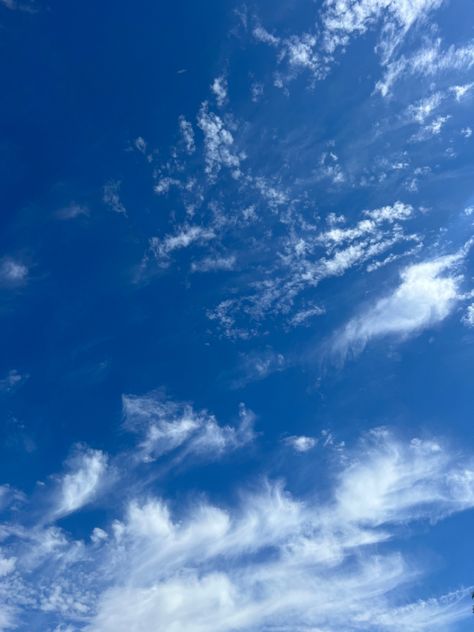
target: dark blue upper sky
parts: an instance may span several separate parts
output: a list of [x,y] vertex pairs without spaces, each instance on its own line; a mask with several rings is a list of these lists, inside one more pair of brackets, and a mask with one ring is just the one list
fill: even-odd
[[473,192],[474,8],[468,0],[283,0],[279,2],[80,2],[0,0],[0,344],[1,485],[0,489],[0,630],[64,632],[354,630],[461,631],[471,629],[469,590],[474,581],[468,540],[474,524],[473,348],[474,340]]

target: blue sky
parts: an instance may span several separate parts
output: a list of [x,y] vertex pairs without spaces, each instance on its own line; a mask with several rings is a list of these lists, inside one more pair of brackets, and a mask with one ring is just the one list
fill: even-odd
[[0,484],[0,630],[64,632],[446,631],[462,632],[472,629],[470,590],[474,582],[470,537],[474,526],[474,437],[472,432],[474,316],[474,134],[474,8],[468,0],[284,0],[277,2],[209,2],[0,0],[0,127],[0,340],[1,479]]

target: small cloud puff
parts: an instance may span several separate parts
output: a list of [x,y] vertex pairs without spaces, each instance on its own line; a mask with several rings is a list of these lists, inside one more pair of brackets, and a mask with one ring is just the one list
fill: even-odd
[[215,78],[211,86],[211,89],[216,99],[217,104],[220,108],[226,103],[228,94],[228,90],[227,81],[223,75],[219,77]]
[[23,285],[27,279],[29,270],[26,265],[19,261],[9,258],[4,258],[0,263],[0,286],[14,287]]
[[311,450],[316,446],[317,442],[316,438],[305,436],[291,436],[283,438],[283,443],[287,446],[292,448],[297,452],[302,453],[307,452]]

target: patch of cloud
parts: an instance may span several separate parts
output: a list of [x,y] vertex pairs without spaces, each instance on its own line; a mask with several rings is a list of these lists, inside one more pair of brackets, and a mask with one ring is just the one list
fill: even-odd
[[57,518],[65,516],[77,511],[94,500],[105,481],[107,470],[108,458],[101,450],[81,449],[69,460],[68,465],[70,471],[61,478],[55,502],[54,515]]
[[404,221],[409,219],[413,216],[414,210],[411,205],[396,201],[393,205],[389,205],[371,210],[365,210],[363,214],[377,223],[386,222],[392,224],[397,221]]
[[[214,309],[208,310],[208,317],[217,323],[226,337],[237,339],[244,339],[254,336],[258,328],[258,324],[270,315],[282,314],[287,325],[293,326],[304,322],[304,307],[300,307],[302,321],[296,315],[295,300],[305,289],[317,287],[323,280],[344,275],[348,271],[364,263],[375,263],[378,258],[396,245],[404,243],[420,243],[419,235],[405,232],[402,225],[414,216],[414,208],[398,201],[393,204],[362,212],[363,218],[353,225],[347,225],[342,222],[330,222],[327,230],[319,231],[305,222],[301,231],[294,229],[281,240],[279,256],[273,264],[270,275],[267,270],[262,279],[252,282],[254,292],[223,300]],[[240,324],[247,319],[245,327]],[[308,313],[308,317],[316,314]]]
[[457,47],[453,45],[446,49],[442,49],[440,38],[433,43],[417,51],[409,57],[403,56],[388,64],[383,78],[377,83],[376,88],[384,98],[389,95],[395,83],[405,76],[413,76],[432,77],[440,73],[451,71],[468,71],[474,64],[474,44],[472,43]]
[[[120,481],[123,509],[105,525],[94,527],[89,541],[75,541],[61,528],[12,523],[2,527],[0,594],[1,624],[5,626],[34,621],[42,629],[119,632],[137,629],[245,631],[270,628],[288,632],[302,628],[376,632],[404,629],[447,631],[469,616],[468,589],[424,600],[406,598],[429,568],[404,558],[405,539],[424,521],[423,529],[435,530],[437,521],[474,507],[474,470],[472,457],[448,449],[442,442],[432,439],[399,440],[388,430],[380,427],[368,433],[331,465],[329,494],[319,495],[320,478],[307,476],[308,494],[292,494],[283,483],[263,482],[251,492],[239,489],[238,500],[221,507],[198,493],[191,502],[167,501],[146,487],[138,491],[126,461]],[[157,422],[156,397],[130,400],[132,423]],[[309,436],[288,437],[288,447],[310,455],[313,444]],[[186,414],[192,422],[201,414],[188,410]],[[345,595],[343,610],[340,606],[340,594]],[[332,441],[331,433],[327,433],[326,445]]]
[[56,212],[56,216],[60,219],[64,220],[68,220],[75,219],[81,216],[87,216],[91,213],[87,206],[79,204],[74,202],[69,205],[60,209]]
[[191,405],[167,400],[159,392],[141,396],[123,396],[123,409],[124,423],[126,428],[142,437],[138,450],[139,458],[146,462],[154,461],[170,454],[177,463],[186,458],[194,457],[212,459],[219,459],[225,454],[236,450],[253,441],[254,437],[254,415],[242,405],[239,411],[239,424],[235,426],[220,426],[215,416],[205,411],[195,411]]
[[127,210],[122,202],[120,197],[121,181],[117,180],[111,180],[104,185],[103,190],[103,201],[109,208],[115,212],[120,214],[127,215]]
[[223,167],[229,168],[233,177],[237,179],[241,176],[240,165],[241,161],[245,158],[244,154],[235,150],[233,134],[226,127],[222,119],[216,114],[209,111],[208,104],[204,103],[201,108],[198,118],[198,125],[204,134],[206,169],[206,173],[211,180],[215,178]]
[[328,152],[323,154],[320,160],[320,167],[317,173],[320,177],[329,179],[336,185],[344,182],[346,178],[339,162],[338,156],[332,152]]
[[268,44],[272,46],[277,46],[280,42],[280,38],[270,33],[261,25],[257,25],[253,30],[253,35],[255,39],[263,43]]
[[283,439],[283,443],[297,452],[302,453],[308,452],[313,449],[316,445],[318,440],[313,437],[310,437],[302,435],[300,436],[288,436]]
[[317,41],[315,36],[307,33],[300,36],[292,36],[285,41],[284,55],[287,55],[289,66],[297,69],[299,68],[303,68],[307,69],[313,73],[317,72],[319,59],[315,49],[316,43]]
[[451,117],[449,114],[445,116],[439,116],[435,118],[432,122],[427,125],[422,127],[421,130],[412,136],[412,141],[422,141],[433,136],[437,136],[440,135],[442,129]]
[[164,176],[159,178],[154,187],[154,192],[159,195],[163,195],[168,193],[172,187],[180,187],[181,183],[178,179],[166,176]]
[[410,119],[422,125],[429,116],[439,107],[443,100],[443,95],[439,91],[430,96],[420,100],[415,104],[409,106],[407,113]]
[[306,307],[296,312],[291,318],[289,322],[291,326],[295,327],[303,325],[309,325],[309,322],[315,317],[321,316],[326,313],[325,309],[317,305]]
[[270,347],[264,349],[240,354],[237,376],[232,382],[233,388],[241,388],[249,383],[262,380],[273,374],[284,370],[288,365],[287,361],[284,355],[276,352]]
[[253,38],[278,50],[278,63],[287,62],[289,71],[287,75],[278,73],[275,85],[281,87],[299,70],[305,69],[310,72],[314,79],[322,79],[326,77],[331,67],[336,61],[338,51],[345,52],[352,39],[363,35],[380,24],[380,34],[376,48],[381,60],[382,65],[386,65],[392,59],[409,31],[419,24],[423,24],[431,13],[442,5],[444,0],[324,0],[318,20],[320,26],[314,31],[282,38],[275,36],[259,24],[253,29]]
[[229,271],[235,269],[236,260],[236,256],[232,255],[227,257],[206,257],[200,260],[192,262],[190,271],[203,273],[207,272],[224,271]]
[[363,34],[377,22],[383,19],[383,24],[378,48],[382,56],[382,61],[386,62],[411,28],[418,22],[422,22],[427,17],[429,13],[441,6],[443,0],[345,0],[326,0],[323,18],[324,27],[324,42],[326,50],[332,54],[338,47],[346,47],[349,42],[351,36]]
[[[406,595],[408,586],[424,570],[407,561],[396,548],[397,527],[424,520],[433,523],[449,515],[474,506],[474,476],[470,465],[454,457],[438,442],[415,439],[407,443],[397,441],[385,429],[374,431],[357,450],[351,452],[348,463],[337,472],[333,496],[325,502],[294,497],[280,485],[267,484],[261,491],[241,495],[240,505],[226,509],[204,501],[196,502],[177,518],[168,504],[158,497],[130,501],[122,520],[114,522],[112,532],[104,544],[101,562],[108,570],[106,582],[99,594],[96,612],[88,619],[87,632],[120,632],[134,628],[184,629],[199,632],[210,629],[223,632],[270,628],[288,631],[298,629],[397,630],[401,619],[405,629],[447,630],[469,615],[466,592],[451,593],[429,602],[416,601],[400,603],[399,592]],[[344,608],[340,608],[340,594],[345,595]],[[383,546],[391,539],[390,549]]]
[[262,98],[264,91],[264,87],[263,83],[259,82],[254,82],[251,86],[251,97],[253,102],[256,103]]
[[472,89],[474,86],[474,82],[469,83],[461,85],[451,86],[450,91],[454,93],[455,97],[458,102],[462,100]]
[[15,369],[11,369],[8,373],[4,378],[0,379],[0,392],[5,392],[9,393],[15,390],[30,377],[26,374],[22,374]]
[[463,323],[470,327],[474,327],[474,303],[467,307],[466,312],[463,318]]
[[0,261],[0,285],[14,287],[23,285],[27,280],[29,271],[27,266],[23,263],[14,259],[7,257]]
[[389,295],[380,299],[360,314],[349,321],[343,329],[337,333],[333,342],[333,351],[344,356],[350,351],[357,352],[362,350],[371,339],[387,336],[395,336],[402,339],[441,322],[449,316],[460,297],[460,284],[463,278],[456,270],[461,258],[460,254],[442,257],[421,263],[410,265],[401,272],[401,281],[397,288]]
[[206,242],[215,238],[215,233],[212,229],[208,229],[195,225],[183,225],[177,233],[173,235],[167,235],[162,238],[156,237],[152,237],[149,242],[151,251],[159,264],[165,267],[169,265],[170,255],[175,251],[187,248],[193,244],[201,244]]
[[192,124],[182,115],[179,120],[179,125],[181,134],[188,154],[194,153],[196,149],[194,132]]
[[222,108],[225,104],[227,100],[228,96],[228,87],[227,80],[224,76],[216,77],[211,85],[211,90],[215,97],[218,107]]

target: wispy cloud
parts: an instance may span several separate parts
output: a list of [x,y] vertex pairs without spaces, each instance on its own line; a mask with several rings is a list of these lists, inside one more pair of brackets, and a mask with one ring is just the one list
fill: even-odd
[[9,393],[15,390],[23,383],[27,380],[29,376],[21,373],[15,369],[11,369],[8,373],[4,378],[0,379],[0,392],[5,392]]
[[204,243],[215,238],[215,234],[213,230],[204,228],[200,226],[183,226],[178,234],[172,235],[168,235],[162,238],[154,237],[150,238],[150,248],[154,256],[160,265],[167,266],[169,262],[170,255],[174,252],[186,248],[195,243],[200,244]]
[[[434,530],[438,520],[474,507],[474,471],[471,457],[448,450],[440,441],[426,439],[398,440],[389,430],[381,428],[368,432],[333,465],[332,493],[319,496],[319,480],[310,478],[308,494],[293,494],[281,483],[264,482],[251,492],[240,490],[238,502],[222,507],[200,496],[190,503],[171,504],[155,494],[137,495],[133,487],[133,474],[126,465],[120,481],[125,508],[111,520],[92,529],[90,542],[76,541],[59,528],[10,524],[3,534],[4,543],[0,598],[8,607],[2,609],[5,626],[16,623],[25,605],[49,629],[54,622],[92,632],[116,632],[146,628],[229,631],[271,628],[289,632],[298,629],[397,630],[401,620],[405,630],[447,630],[469,615],[467,590],[422,600],[406,601],[407,586],[430,569],[404,559],[399,527],[403,523],[404,541],[422,520]],[[67,481],[66,507],[73,510],[91,498],[96,478],[86,474],[98,454],[83,455]],[[129,400],[127,414],[157,424],[156,399]],[[289,446],[311,457],[312,437],[288,437]],[[209,423],[209,416],[180,408],[199,428]],[[340,606],[341,593],[344,597],[344,610]],[[176,415],[179,406],[166,415]]]
[[127,215],[127,211],[122,201],[120,196],[121,182],[117,180],[112,180],[107,182],[103,188],[103,201],[109,208],[115,212],[120,214]]
[[0,285],[14,287],[23,285],[27,280],[29,270],[27,266],[20,261],[7,257],[0,261]]
[[195,411],[191,405],[168,400],[159,393],[152,393],[144,396],[123,396],[123,411],[125,428],[141,436],[138,452],[139,458],[147,462],[158,459],[166,455],[171,455],[176,464],[188,458],[206,458],[211,460],[218,459],[227,453],[236,450],[253,441],[254,437],[253,425],[254,415],[242,405],[239,412],[239,422],[237,426],[220,425],[214,415],[205,411]]
[[54,517],[63,517],[80,509],[94,500],[100,488],[105,482],[107,467],[107,456],[99,450],[79,449],[77,453],[69,460],[68,467],[70,471],[61,478],[55,499]]
[[400,284],[389,294],[352,319],[335,335],[332,345],[333,352],[345,356],[349,351],[356,352],[361,351],[371,339],[387,336],[394,336],[402,339],[440,322],[447,318],[461,297],[460,288],[462,277],[457,270],[457,266],[463,258],[459,253],[408,266],[402,271]]
[[87,216],[91,213],[87,206],[79,204],[74,202],[60,209],[56,213],[56,218],[64,220],[71,220],[81,216]]
[[420,49],[408,57],[404,56],[388,64],[383,78],[377,83],[376,88],[383,96],[389,95],[395,83],[405,76],[421,76],[430,78],[440,73],[451,71],[468,71],[474,64],[474,44],[470,42],[462,47],[453,45],[443,50],[440,38],[432,44]]
[[204,272],[225,271],[234,270],[236,262],[236,257],[231,255],[226,257],[206,257],[200,260],[192,262],[191,267],[192,272]]

